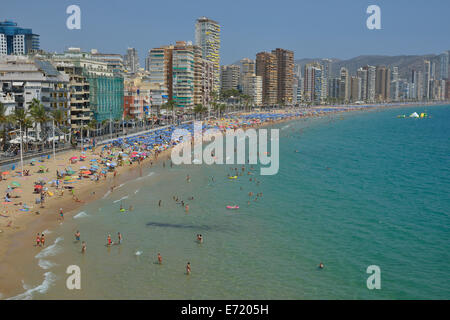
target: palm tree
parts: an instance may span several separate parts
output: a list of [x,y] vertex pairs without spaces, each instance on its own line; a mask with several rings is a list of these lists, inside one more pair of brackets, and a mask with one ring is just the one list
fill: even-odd
[[97,126],[97,120],[93,119],[92,118],[88,124],[88,135],[90,138],[90,132],[91,130],[95,130]]
[[2,135],[1,150],[3,150],[6,143],[7,135],[7,130],[11,122],[11,121],[10,117],[6,115],[6,112],[7,110],[3,103],[0,102],[0,127],[2,127]]
[[[38,139],[40,135],[38,135],[37,130],[37,124],[41,125],[40,126],[40,133],[43,131],[46,137],[45,130],[45,125],[49,120],[50,119],[48,113],[45,109],[44,105],[38,100],[34,98],[31,103],[29,111],[35,126],[36,136]],[[42,147],[46,140],[43,135],[42,137],[41,135],[42,143]]]
[[175,101],[173,100],[171,100],[169,101],[162,106],[162,107],[168,111],[172,111],[172,120],[174,123],[174,117],[175,119],[174,113],[175,105]]
[[[55,109],[51,111],[51,118],[54,122],[57,129],[60,130],[62,125],[67,121],[67,115],[63,110],[59,109]],[[60,135],[58,135],[58,144],[60,141]]]
[[242,94],[244,95],[241,95],[241,98],[244,102],[244,111],[247,111],[250,101],[252,100],[250,96],[246,95]]
[[194,106],[194,109],[195,119],[197,118],[196,115],[199,114],[200,114],[200,121],[202,118],[202,114],[206,108],[201,104],[198,104]]

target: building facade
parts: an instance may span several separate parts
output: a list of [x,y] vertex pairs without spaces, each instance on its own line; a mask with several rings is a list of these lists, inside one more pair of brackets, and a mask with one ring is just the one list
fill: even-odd
[[203,59],[213,62],[214,78],[214,90],[219,93],[220,87],[220,42],[221,44],[220,35],[221,29],[219,23],[213,20],[206,17],[202,17],[197,19],[195,27],[195,44],[201,48],[202,56]]
[[223,92],[229,90],[234,89],[238,90],[240,81],[240,72],[241,74],[240,66],[236,65],[225,65],[221,67],[221,91]]
[[39,35],[33,33],[31,29],[26,29],[18,27],[18,24],[12,21],[6,20],[0,23],[0,55],[25,55],[35,51],[39,50]]
[[278,80],[277,59],[276,55],[271,53],[265,52],[261,52],[256,55],[256,75],[261,77],[263,90],[262,94],[263,96],[262,100],[264,105],[273,105],[277,104],[278,100]]
[[292,105],[293,95],[293,88],[294,66],[294,53],[293,51],[278,48],[272,51],[272,53],[276,57],[277,63],[277,103],[284,105]]

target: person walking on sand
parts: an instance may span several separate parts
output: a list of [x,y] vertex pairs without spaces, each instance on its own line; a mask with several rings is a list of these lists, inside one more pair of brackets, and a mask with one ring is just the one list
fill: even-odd
[[41,246],[40,242],[41,240],[39,232],[37,235],[36,242],[36,246],[40,246],[39,247]]
[[45,246],[45,237],[43,233],[41,235],[40,243],[41,241],[41,246]]
[[60,220],[64,220],[64,217],[63,210],[64,209],[60,208],[60,213],[59,211],[60,219]]

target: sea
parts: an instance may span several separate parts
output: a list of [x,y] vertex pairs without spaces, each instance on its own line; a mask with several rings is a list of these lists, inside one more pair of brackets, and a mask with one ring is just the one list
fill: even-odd
[[[120,185],[112,193],[105,190],[102,198],[84,206],[52,230],[45,230],[48,246],[36,254],[28,276],[22,279],[23,293],[12,298],[20,299],[450,299],[450,105],[357,111],[291,121],[273,125],[270,129],[279,129],[279,172],[274,175],[260,175],[260,165],[234,165],[209,165],[205,164],[170,166],[170,161],[143,168],[141,176]],[[117,242],[118,231],[124,238],[120,245],[106,246],[107,235]],[[81,242],[75,240],[74,233],[78,230],[87,247],[86,254],[81,254]],[[427,118],[408,118],[413,112],[426,113]],[[174,197],[190,205],[188,212],[175,201]],[[234,175],[236,167],[239,173],[238,179],[229,179],[227,175]],[[188,261],[191,266],[191,275],[185,274]],[[203,243],[196,242],[197,233],[203,236]],[[80,289],[74,288],[75,279],[79,279]],[[230,205],[240,206],[237,210],[226,209]],[[157,262],[158,252],[162,257],[162,265]],[[120,212],[121,206],[128,211]],[[375,275],[377,287],[373,286]],[[396,117],[405,114],[406,118]]]

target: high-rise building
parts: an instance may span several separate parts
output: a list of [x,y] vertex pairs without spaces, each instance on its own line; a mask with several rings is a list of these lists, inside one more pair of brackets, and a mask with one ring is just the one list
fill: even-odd
[[247,76],[252,76],[256,74],[256,64],[255,60],[252,60],[248,58],[245,58],[240,61],[241,65],[240,85],[240,88],[243,92]]
[[212,93],[214,89],[214,66],[213,62],[202,58],[202,52],[200,47],[194,46],[194,105],[202,104],[204,106],[210,106],[212,99]]
[[223,92],[232,89],[238,89],[240,81],[240,66],[236,65],[226,65],[221,67],[221,91]]
[[188,107],[193,107],[194,103],[194,88],[195,66],[195,53],[194,46],[190,43],[183,41],[177,41],[173,50],[173,92],[172,97],[177,107],[185,108]]
[[311,63],[305,65],[304,70],[304,93],[303,100],[306,102],[314,102],[319,103],[322,99],[322,90],[323,86],[322,83],[323,79],[322,74],[322,66],[317,63]]
[[447,51],[440,55],[440,80],[444,80],[449,78],[449,52]]
[[424,63],[424,73],[423,71],[424,77],[424,94],[423,98],[427,99],[425,100],[431,99],[431,82],[432,78],[431,74],[432,72],[431,61],[427,60],[425,60]]
[[382,102],[390,100],[390,83],[391,85],[390,77],[391,79],[390,73],[390,69],[385,66],[377,66],[376,69],[376,86],[375,84],[376,100],[378,101],[382,101]]
[[292,105],[293,93],[294,59],[294,53],[293,51],[278,48],[272,51],[272,53],[276,57],[277,63],[277,102],[283,105]]
[[358,76],[361,80],[361,101],[367,101],[367,95],[368,77],[368,70],[363,68],[359,68],[357,71],[357,78]]
[[338,99],[340,96],[339,90],[340,84],[340,78],[330,78],[328,81],[328,97],[331,99]]
[[245,58],[240,61],[241,65],[242,66],[241,71],[243,75],[248,74],[254,74],[256,71],[256,64],[255,60],[252,60],[248,58]]
[[[173,52],[174,46],[169,45],[149,50],[148,56],[146,60],[147,70],[150,74],[149,78],[150,84],[159,86],[162,91],[162,98],[172,100],[173,80]],[[156,100],[151,102],[156,103]],[[162,102],[162,99],[158,100]]]
[[332,72],[332,60],[330,59],[322,59],[320,63],[322,66],[323,74],[323,78],[322,82],[323,86],[322,91],[323,95],[323,99],[326,99],[328,95],[328,80],[330,79]]
[[351,78],[350,98],[350,100],[354,102],[361,101],[361,78],[353,76]]
[[399,70],[397,66],[394,66],[392,70],[392,75],[391,82],[390,87],[391,85],[390,92],[391,96],[390,98],[394,101],[398,101],[399,99],[400,91],[400,87]]
[[70,104],[70,119],[71,129],[78,130],[88,125],[93,118],[93,114],[90,107],[89,87],[89,83],[83,73],[83,68],[72,63],[60,62],[55,64],[59,72],[63,72],[69,76]]
[[214,74],[214,91],[219,92],[220,88],[220,31],[221,31],[219,23],[206,17],[202,17],[197,19],[195,27],[195,44],[201,48],[202,54],[202,58],[209,61],[213,62]]
[[126,53],[124,56],[124,64],[127,71],[131,73],[136,73],[139,69],[140,67],[138,54],[136,49],[134,48],[128,48]]
[[340,94],[340,99],[344,101],[344,102],[348,102],[350,100],[350,96],[351,88],[350,89],[351,83],[350,76],[349,72],[347,68],[342,67],[340,71],[340,77],[341,81],[339,90]]
[[243,82],[243,94],[248,95],[253,105],[257,106],[261,106],[263,102],[263,85],[262,78],[261,76],[257,76],[255,73],[251,74],[247,73]]
[[12,21],[6,20],[0,23],[0,55],[25,55],[30,53],[33,51],[39,50],[39,35],[33,33],[31,29],[26,29],[18,27],[18,24]]
[[362,68],[367,71],[367,83],[366,100],[370,103],[371,103],[375,102],[376,92],[376,67],[374,66],[366,66]]
[[265,52],[261,52],[256,55],[256,75],[262,77],[263,97],[263,105],[273,105],[277,104],[278,96],[278,80],[277,59],[276,55],[271,53]]
[[421,91],[422,93],[422,82],[419,78],[421,72],[416,70],[412,70],[411,77],[411,85],[409,89],[409,99],[416,100],[416,99],[421,100],[422,98]]

